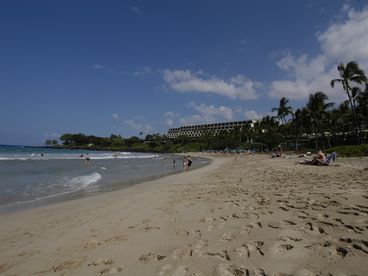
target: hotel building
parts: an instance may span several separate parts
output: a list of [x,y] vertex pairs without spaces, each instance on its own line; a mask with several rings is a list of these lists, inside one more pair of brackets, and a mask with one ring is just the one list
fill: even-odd
[[173,139],[177,138],[178,136],[185,135],[191,137],[198,137],[202,136],[206,132],[210,132],[216,135],[221,131],[230,131],[236,128],[240,129],[249,127],[253,128],[256,121],[254,120],[250,120],[246,121],[239,121],[219,123],[207,124],[198,125],[184,126],[177,128],[170,128],[167,135],[168,138]]

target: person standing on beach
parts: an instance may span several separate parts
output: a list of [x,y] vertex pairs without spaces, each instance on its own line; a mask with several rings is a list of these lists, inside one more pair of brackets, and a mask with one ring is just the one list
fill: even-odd
[[188,169],[189,170],[190,165],[191,167],[192,161],[192,160],[190,156],[188,155],[187,159],[187,163]]
[[88,153],[87,152],[85,159],[85,164],[88,165],[90,164],[90,157]]
[[188,162],[187,157],[184,157],[183,160],[183,170],[185,173],[188,169]]
[[278,157],[282,157],[283,155],[281,144],[278,146],[278,154],[277,152],[278,156]]

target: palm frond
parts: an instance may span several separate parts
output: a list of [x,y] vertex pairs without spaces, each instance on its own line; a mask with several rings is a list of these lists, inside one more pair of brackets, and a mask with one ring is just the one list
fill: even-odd
[[333,89],[334,87],[335,82],[341,82],[344,80],[340,79],[334,79],[330,81],[330,84]]

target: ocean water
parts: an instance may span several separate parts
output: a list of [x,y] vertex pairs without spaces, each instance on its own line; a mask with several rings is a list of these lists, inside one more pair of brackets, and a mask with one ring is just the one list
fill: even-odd
[[[146,180],[158,178],[169,174],[182,172],[182,158],[174,155],[122,152],[111,152],[76,150],[43,148],[19,146],[0,146],[0,212],[4,212],[48,204],[87,196],[123,188]],[[199,158],[193,158],[193,168],[207,165],[210,160]],[[90,155],[90,162],[86,165],[85,156]],[[173,167],[173,160],[177,162]]]

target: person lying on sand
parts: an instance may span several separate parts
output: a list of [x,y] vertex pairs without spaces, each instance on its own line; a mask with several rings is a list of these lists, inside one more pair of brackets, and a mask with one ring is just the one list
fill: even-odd
[[279,157],[283,157],[282,148],[280,144],[278,147],[278,149],[276,153],[274,152],[272,153],[270,157],[273,158]]
[[327,155],[325,154],[320,150],[315,157],[314,156],[312,160],[305,159],[307,160],[299,161],[299,164],[309,165],[326,166],[330,166],[335,161],[336,157],[336,152],[332,152],[332,153]]

